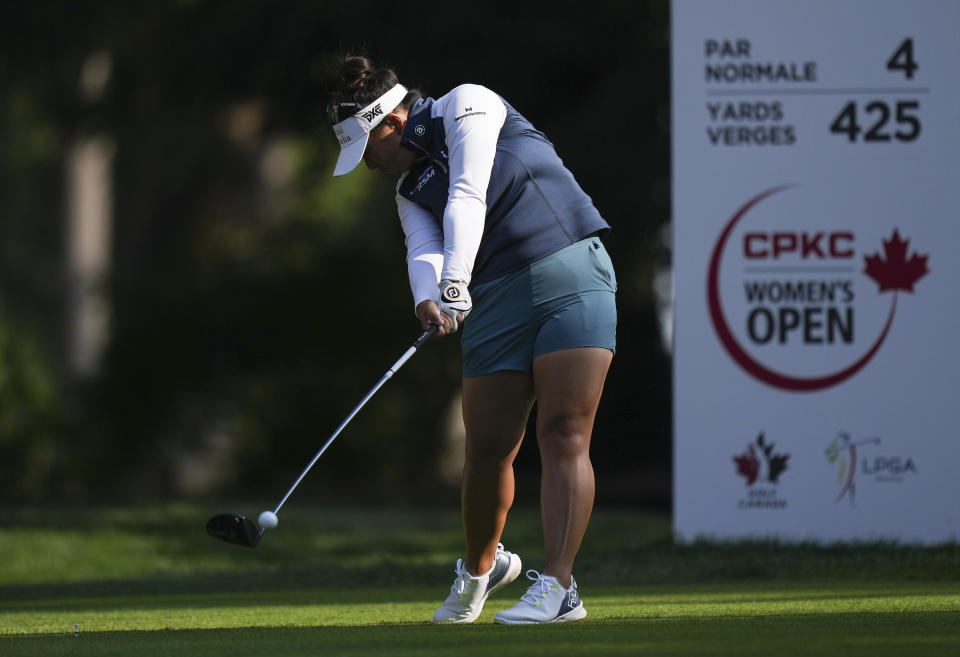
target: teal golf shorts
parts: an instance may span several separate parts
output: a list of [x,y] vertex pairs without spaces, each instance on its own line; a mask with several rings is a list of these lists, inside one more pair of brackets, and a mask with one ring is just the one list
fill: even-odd
[[616,350],[616,278],[610,258],[600,240],[595,237],[589,237],[531,264],[520,271],[471,288],[473,307],[462,328],[463,376],[480,376],[502,370],[532,371],[533,359],[542,354],[577,347],[598,347]]

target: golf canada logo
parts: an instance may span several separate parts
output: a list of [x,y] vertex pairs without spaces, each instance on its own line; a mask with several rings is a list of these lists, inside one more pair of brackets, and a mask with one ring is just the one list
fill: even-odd
[[734,455],[732,459],[736,467],[736,473],[745,479],[747,488],[747,496],[738,500],[738,508],[745,509],[781,509],[787,507],[787,500],[777,494],[777,485],[782,474],[786,471],[790,454],[776,451],[774,442],[768,443],[762,431],[753,442],[748,443],[746,451],[738,455]]
[[[895,317],[899,292],[913,293],[916,283],[928,273],[928,255],[910,251],[910,240],[894,227],[888,237],[870,237],[872,253],[862,255],[863,270],[857,272],[857,231],[843,225],[843,221],[825,217],[830,229],[756,224],[774,223],[785,213],[757,212],[757,205],[796,186],[788,184],[770,188],[748,200],[729,218],[713,248],[707,274],[707,305],[713,328],[724,349],[745,372],[770,386],[794,392],[822,390],[841,383],[861,371],[882,347]],[[878,294],[890,297],[889,309],[883,310],[882,300],[857,290],[866,280],[879,286]],[[725,270],[721,263],[726,252],[731,251],[733,264]],[[750,214],[752,221],[743,221]]]
[[[909,477],[918,476],[918,470],[913,457],[898,455],[894,456],[870,454],[866,447],[881,445],[880,437],[870,437],[856,440],[846,432],[839,432],[826,448],[825,453],[827,461],[837,467],[837,488],[838,492],[834,503],[839,503],[846,498],[854,506],[858,483],[864,479],[879,483],[901,483]],[[858,447],[864,448],[865,455],[859,451]],[[863,474],[858,480],[858,472]]]

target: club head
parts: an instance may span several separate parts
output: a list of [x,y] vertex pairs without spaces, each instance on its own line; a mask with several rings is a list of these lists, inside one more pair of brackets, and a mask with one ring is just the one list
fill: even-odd
[[241,514],[222,513],[213,516],[207,521],[206,531],[211,536],[233,544],[254,548],[260,541],[262,535],[253,522]]

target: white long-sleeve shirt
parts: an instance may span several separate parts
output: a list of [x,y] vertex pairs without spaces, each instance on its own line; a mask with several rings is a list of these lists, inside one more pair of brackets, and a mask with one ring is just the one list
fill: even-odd
[[[444,129],[449,180],[448,195],[441,228],[430,211],[397,194],[396,200],[406,242],[408,271],[415,307],[425,300],[438,300],[438,280],[455,280],[470,284],[474,262],[482,239],[487,209],[486,202],[487,190],[496,153],[498,137],[507,115],[506,107],[497,94],[480,85],[466,84],[457,87],[432,103],[430,119],[441,118]],[[432,176],[433,169],[427,169],[420,178]],[[444,163],[438,161],[432,166],[443,167]],[[398,190],[405,177],[405,173],[398,183]]]

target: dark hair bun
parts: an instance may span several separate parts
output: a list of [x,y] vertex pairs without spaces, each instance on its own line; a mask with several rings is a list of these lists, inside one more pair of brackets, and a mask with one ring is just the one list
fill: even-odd
[[370,60],[361,56],[352,56],[344,59],[340,67],[340,86],[344,89],[357,89],[363,85],[364,81],[374,73],[375,68]]
[[377,68],[367,57],[352,55],[341,57],[337,71],[337,78],[332,95],[337,102],[349,101],[357,103],[362,106],[371,102],[386,92],[398,83],[397,75],[389,68],[383,67]]

